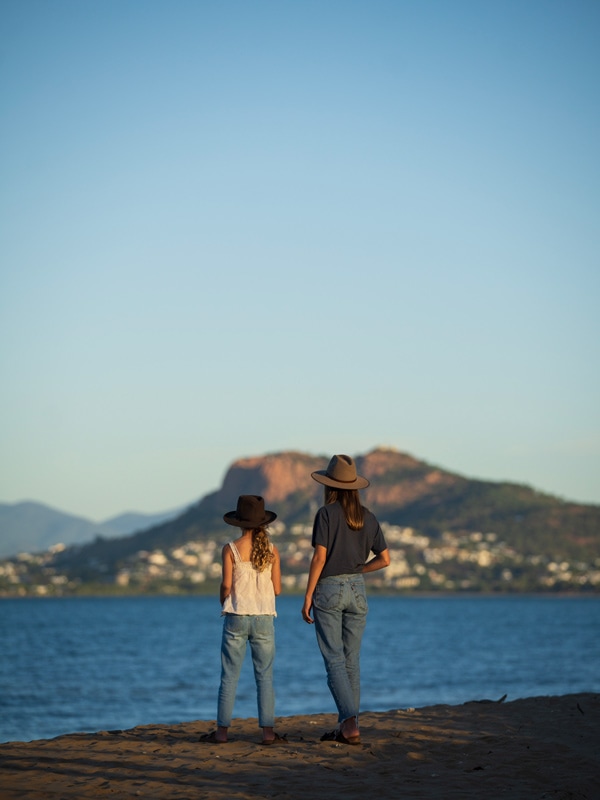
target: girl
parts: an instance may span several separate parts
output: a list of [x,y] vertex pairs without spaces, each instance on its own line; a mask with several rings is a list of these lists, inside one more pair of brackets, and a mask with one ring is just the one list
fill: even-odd
[[227,742],[238,681],[248,642],[250,645],[257,690],[258,721],[263,730],[262,744],[267,745],[283,741],[274,731],[274,697],[273,684],[275,596],[281,593],[280,557],[277,548],[271,544],[265,529],[277,516],[274,512],[265,510],[263,497],[254,495],[240,495],[236,510],[224,515],[225,523],[242,529],[241,536],[225,545],[222,552],[222,580],[220,588],[220,600],[224,617],[221,651],[221,677],[218,698],[217,730],[203,736],[201,740],[219,744]]
[[[369,486],[369,480],[358,475],[353,459],[346,455],[333,455],[327,469],[311,473],[313,479],[325,486],[325,504],[317,513],[314,521],[312,541],[314,552],[310,567],[302,615],[306,623],[315,623],[318,644],[325,663],[329,687],[337,707],[339,728],[320,737],[352,745],[360,744],[358,721],[360,698],[360,648],[368,611],[363,574],[387,567],[391,561],[383,534],[375,516],[361,504],[358,490]],[[376,557],[366,561],[372,551]]]

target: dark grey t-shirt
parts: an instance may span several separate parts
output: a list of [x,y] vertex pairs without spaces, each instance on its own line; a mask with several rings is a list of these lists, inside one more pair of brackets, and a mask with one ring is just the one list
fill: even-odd
[[353,530],[348,527],[341,504],[335,502],[321,507],[316,515],[313,527],[312,546],[320,545],[326,548],[327,552],[326,562],[320,577],[322,578],[335,575],[360,573],[371,552],[377,555],[387,548],[383,533],[375,516],[365,508],[364,525],[361,530]]

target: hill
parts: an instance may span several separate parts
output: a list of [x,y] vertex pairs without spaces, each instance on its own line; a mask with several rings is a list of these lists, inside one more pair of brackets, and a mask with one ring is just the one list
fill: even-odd
[[[386,537],[393,553],[392,567],[371,580],[372,585],[395,590],[476,590],[480,591],[597,590],[600,586],[600,507],[566,502],[523,485],[469,479],[394,450],[379,448],[356,458],[359,472],[369,478],[371,485],[363,494],[364,501],[385,525]],[[38,563],[38,574],[53,574],[53,581],[72,590],[153,591],[199,591],[219,578],[220,549],[231,533],[221,516],[235,507],[239,493],[262,494],[268,507],[279,513],[273,528],[281,554],[288,587],[295,590],[301,585],[310,557],[310,530],[315,511],[322,502],[322,487],[310,478],[311,471],[326,467],[328,458],[297,452],[285,452],[238,460],[231,465],[219,490],[207,495],[173,519],[126,537],[109,539],[98,536],[90,544],[70,547]],[[18,578],[20,568],[14,567],[13,582],[36,581],[38,577]]]
[[118,537],[155,526],[179,514],[180,509],[156,514],[144,514],[133,512],[128,512],[98,523],[85,518],[59,511],[40,503],[26,501],[13,504],[0,504],[0,558],[5,558],[21,552],[32,553],[47,550],[60,543],[66,545],[81,544],[92,541],[98,535],[105,537]]

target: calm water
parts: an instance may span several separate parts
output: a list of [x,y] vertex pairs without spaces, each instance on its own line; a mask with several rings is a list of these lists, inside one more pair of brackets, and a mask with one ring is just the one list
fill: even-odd
[[[0,600],[0,741],[50,738],[64,733],[130,728],[137,725],[214,719],[219,678],[219,651],[222,620],[217,599],[207,597],[91,598]],[[364,710],[419,707],[441,703],[458,704],[474,699],[564,694],[583,691],[600,692],[600,598],[491,597],[485,598],[371,598],[369,619],[362,652],[362,706]],[[312,628],[301,621],[299,597],[283,597],[278,599],[276,679],[277,716],[335,711],[325,680],[324,670]],[[255,691],[249,655],[240,680],[234,716],[256,717]]]

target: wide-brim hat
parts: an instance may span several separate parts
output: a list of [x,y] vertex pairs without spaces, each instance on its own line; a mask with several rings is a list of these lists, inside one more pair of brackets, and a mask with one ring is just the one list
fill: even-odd
[[359,489],[366,488],[370,482],[365,478],[357,474],[356,466],[354,461],[351,456],[340,454],[342,455],[334,455],[331,459],[326,470],[319,470],[311,473],[311,477],[316,481],[326,486],[342,489]]
[[264,509],[264,501],[263,497],[254,495],[241,495],[238,499],[236,510],[226,513],[223,518],[226,523],[235,526],[247,529],[258,528],[269,524],[277,518],[277,513]]

